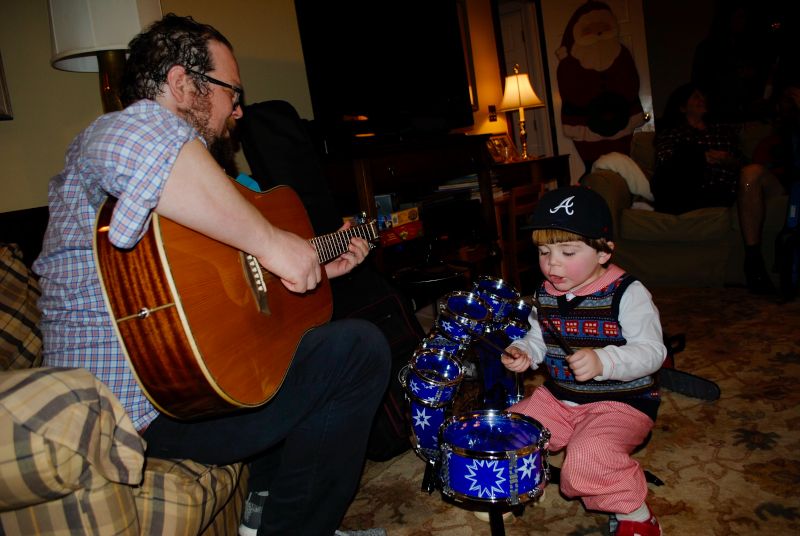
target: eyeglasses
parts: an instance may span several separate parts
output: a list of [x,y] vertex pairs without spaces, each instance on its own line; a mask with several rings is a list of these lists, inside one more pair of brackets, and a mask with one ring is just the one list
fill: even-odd
[[216,79],[206,74],[185,67],[185,71],[192,73],[201,77],[207,81],[213,84],[230,89],[234,92],[233,103],[233,110],[240,106],[243,96],[244,90],[241,88]]

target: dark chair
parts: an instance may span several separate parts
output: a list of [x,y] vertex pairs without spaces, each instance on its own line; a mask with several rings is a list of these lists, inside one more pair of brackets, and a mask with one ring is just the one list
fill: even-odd
[[530,220],[541,193],[541,189],[531,184],[512,188],[508,195],[506,203],[500,203],[497,222],[499,243],[502,253],[501,271],[503,279],[509,282],[517,289],[521,291],[534,288],[539,272],[537,255],[531,236],[532,229],[530,225]]

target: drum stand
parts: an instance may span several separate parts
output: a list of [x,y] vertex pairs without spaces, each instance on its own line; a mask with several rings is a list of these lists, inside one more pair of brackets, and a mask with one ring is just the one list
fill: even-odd
[[505,536],[505,532],[503,514],[510,510],[508,510],[497,505],[491,505],[489,512],[489,517],[490,529],[492,536]]
[[438,465],[437,461],[426,460],[426,466],[421,487],[422,491],[432,494],[438,487]]

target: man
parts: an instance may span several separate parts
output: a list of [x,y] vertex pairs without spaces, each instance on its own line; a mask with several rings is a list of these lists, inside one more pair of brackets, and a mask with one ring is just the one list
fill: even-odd
[[[76,137],[67,152],[65,169],[49,183],[50,219],[42,253],[33,267],[40,276],[43,291],[41,303],[46,365],[87,368],[105,382],[118,397],[148,445],[148,454],[168,458],[188,458],[213,465],[251,460],[251,491],[268,491],[260,521],[259,534],[333,535],[358,485],[370,423],[388,382],[389,348],[384,336],[369,322],[339,321],[311,330],[301,339],[280,391],[267,403],[255,409],[193,422],[175,420],[159,413],[144,395],[125,358],[104,302],[101,284],[95,272],[92,247],[95,215],[107,195],[117,199],[107,236],[117,248],[133,248],[148,228],[152,211],[237,249],[250,253],[289,290],[301,294],[316,287],[322,276],[317,254],[307,240],[275,227],[242,197],[208,150],[228,141],[230,124],[242,116],[240,77],[230,42],[212,27],[170,13],[131,41],[124,82],[125,110],[102,116]],[[324,266],[328,277],[343,275],[364,260],[369,246],[363,239],[352,238],[347,252]]]

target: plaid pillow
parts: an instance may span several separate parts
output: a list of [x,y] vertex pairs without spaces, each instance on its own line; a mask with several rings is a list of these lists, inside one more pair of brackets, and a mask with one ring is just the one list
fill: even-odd
[[245,464],[235,464],[223,466],[206,466],[190,460],[169,460],[147,457],[143,482],[134,491],[142,534],[183,535],[231,535],[237,532],[247,487],[247,470]]
[[37,367],[0,373],[0,452],[0,534],[46,534],[52,536],[83,534],[139,535],[140,528],[132,489],[142,481],[144,458],[144,444],[118,401],[103,383],[86,370]]
[[40,312],[37,307],[37,301],[40,295],[40,290],[36,279],[23,262],[21,250],[16,244],[0,244],[0,370],[24,369],[39,366],[42,360],[42,340],[40,331],[37,325],[40,318]]

